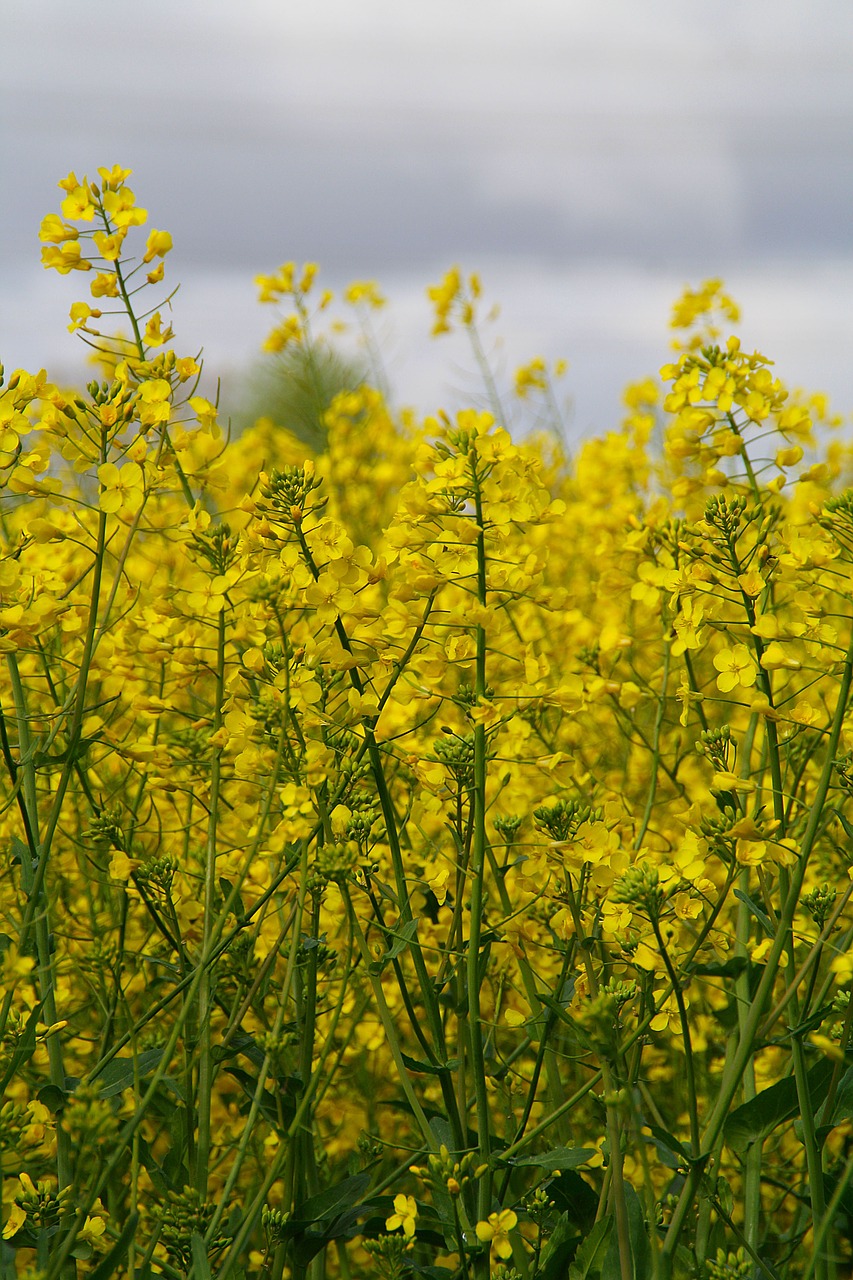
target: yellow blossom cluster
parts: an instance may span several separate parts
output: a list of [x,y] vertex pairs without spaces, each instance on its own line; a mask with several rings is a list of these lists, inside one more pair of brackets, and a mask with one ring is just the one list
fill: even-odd
[[[853,505],[850,450],[815,438],[826,407],[792,400],[767,360],[707,327],[737,312],[716,281],[683,299],[674,322],[690,332],[675,363],[626,392],[626,421],[568,463],[552,440],[512,438],[495,406],[413,421],[370,385],[337,397],[326,417],[326,443],[315,453],[265,420],[224,444],[214,403],[198,393],[199,362],[172,350],[161,302],[141,325],[131,302],[133,272],[156,288],[172,237],[159,230],[133,248],[145,217],[117,166],[94,183],[68,175],[60,210],[42,223],[45,266],[94,271],[91,296],[119,302],[132,340],[93,330],[100,311],[75,302],[71,322],[99,344],[104,377],[78,394],[18,370],[0,384],[0,757],[4,776],[0,1036],[4,1263],[55,1279],[114,1260],[113,1275],[203,1275],[307,1275],[321,1252],[330,1276],[525,1274],[688,1277],[737,1255],[802,1259],[850,1246],[844,1219],[826,1206],[850,1177],[851,887]],[[317,268],[289,263],[258,281],[263,300],[293,306],[272,345],[314,341],[308,303]],[[431,293],[437,329],[475,327],[479,281],[454,269]],[[543,360],[519,372],[518,393],[551,385]],[[346,300],[374,308],[382,295],[361,281]]]

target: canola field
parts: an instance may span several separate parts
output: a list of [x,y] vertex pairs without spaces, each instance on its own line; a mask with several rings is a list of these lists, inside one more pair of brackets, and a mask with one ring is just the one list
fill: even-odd
[[[853,706],[853,448],[822,396],[792,392],[767,356],[740,347],[737,307],[717,280],[687,291],[673,311],[674,347],[659,375],[626,390],[624,420],[569,459],[553,430],[512,439],[480,339],[480,282],[455,270],[430,291],[437,332],[466,331],[491,405],[419,421],[367,382],[334,398],[318,451],[267,418],[236,436],[198,387],[200,363],[174,343],[164,276],[171,235],[150,227],[120,167],[69,178],[41,229],[44,265],[81,280],[69,323],[93,349],[98,375],[85,390],[54,385],[45,371],[6,370],[0,392],[0,874],[1,1279],[301,1280],[844,1280],[853,1266],[853,909]],[[261,300],[276,309],[269,358],[299,346],[310,371],[331,304],[311,266],[288,264],[259,281]],[[536,359],[518,371],[514,392],[551,414],[559,371]],[[342,301],[366,326],[382,295],[362,281]]]

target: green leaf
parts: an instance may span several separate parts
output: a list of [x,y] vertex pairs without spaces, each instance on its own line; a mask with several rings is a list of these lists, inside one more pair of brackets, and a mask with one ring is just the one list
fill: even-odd
[[713,962],[694,964],[690,969],[691,973],[698,976],[711,976],[736,978],[749,967],[750,962],[746,956],[735,956],[723,963],[719,962]]
[[[568,1273],[568,1280],[601,1280],[603,1262],[606,1255],[613,1222],[612,1216],[608,1215],[600,1220],[580,1246]],[[558,1280],[558,1274],[554,1273],[548,1276],[547,1280]]]
[[36,1042],[36,1030],[39,1017],[43,1007],[43,1002],[39,1002],[32,1010],[16,1047],[10,1056],[10,1060],[5,1074],[0,1082],[0,1094],[4,1093],[8,1085],[15,1075],[17,1071],[30,1057],[35,1050]]
[[[628,1220],[629,1250],[632,1261],[635,1280],[645,1280],[652,1272],[651,1247],[646,1224],[639,1198],[634,1190],[629,1184],[624,1184],[624,1190]],[[619,1254],[619,1245],[615,1222],[609,1238],[608,1247],[601,1270],[601,1280],[621,1280],[622,1272]]]
[[570,1170],[584,1165],[597,1153],[594,1149],[580,1148],[557,1147],[541,1155],[512,1157],[505,1162],[511,1166],[524,1167],[536,1167],[545,1171]]
[[109,1280],[117,1271],[127,1255],[130,1245],[134,1238],[139,1220],[139,1215],[135,1210],[128,1217],[117,1239],[109,1251],[89,1274],[88,1280]]
[[381,957],[369,964],[369,972],[373,975],[381,974],[387,963],[395,959],[409,946],[416,936],[418,927],[418,919],[412,919],[396,930],[386,930],[388,937],[393,940],[387,952]]
[[653,1138],[666,1149],[676,1155],[682,1163],[690,1163],[691,1155],[680,1141],[667,1131],[658,1126],[649,1124],[649,1128]]
[[829,1116],[824,1116],[821,1112],[815,1117],[819,1122],[816,1130],[818,1141],[822,1144],[833,1128],[853,1118],[853,1068],[849,1068],[844,1074],[839,1081],[834,1098],[832,1110]]
[[853,826],[845,816],[839,811],[835,810],[835,814],[842,826],[846,834],[849,838],[853,838]]
[[[296,1076],[288,1076],[281,1082],[282,1086],[276,1091],[265,1088],[260,1095],[259,1104],[260,1112],[268,1122],[281,1133],[282,1127],[290,1124],[296,1113],[296,1098],[302,1090],[302,1085]],[[227,1066],[222,1068],[239,1082],[249,1103],[244,1105],[244,1112],[248,1112],[250,1105],[254,1100],[258,1084],[257,1078],[239,1068]],[[278,1106],[277,1099],[281,1099],[281,1114]]]
[[260,1070],[266,1057],[254,1037],[239,1029],[229,1040],[227,1044],[214,1046],[212,1050],[212,1060],[217,1064],[228,1058],[243,1054]]
[[193,1232],[191,1238],[192,1257],[193,1261],[189,1276],[196,1280],[212,1280],[207,1249],[202,1236],[197,1232]]
[[565,1213],[569,1222],[573,1224],[580,1236],[586,1238],[595,1223],[598,1206],[598,1196],[579,1172],[571,1170],[563,1170],[559,1176],[549,1180],[548,1185],[549,1198],[553,1201],[558,1214]]
[[47,1084],[39,1089],[36,1096],[39,1101],[55,1116],[63,1110],[70,1092],[54,1084]]
[[577,1244],[577,1230],[568,1213],[563,1213],[559,1217],[543,1252],[539,1267],[536,1273],[537,1280],[563,1280],[568,1271],[568,1267]]
[[405,1053],[401,1053],[402,1060],[408,1069],[416,1073],[435,1075],[439,1075],[446,1071],[454,1071],[458,1066],[458,1060],[454,1059],[443,1063],[428,1063],[411,1057]]
[[853,1119],[853,1068],[847,1070],[840,1080],[837,1088],[831,1117],[827,1122],[835,1126],[846,1120]]
[[[117,1055],[95,1076],[95,1081],[100,1087],[100,1098],[109,1098],[117,1095],[134,1084],[134,1057]],[[135,1058],[136,1068],[140,1080],[154,1070],[159,1065],[164,1053],[163,1048],[153,1048],[141,1051]]]
[[327,1219],[333,1214],[338,1215],[343,1210],[357,1203],[369,1185],[371,1179],[367,1172],[349,1177],[304,1201],[294,1209],[292,1222],[302,1227]]
[[[727,1145],[734,1151],[742,1155],[749,1146],[756,1142],[765,1140],[773,1130],[799,1115],[799,1106],[796,1083],[793,1077],[788,1077],[762,1091],[753,1099],[736,1108],[726,1119],[724,1127],[724,1137]],[[826,1095],[833,1068],[831,1063],[824,1058],[808,1071],[808,1085],[813,1107],[817,1110]]]
[[288,1223],[284,1233],[286,1238],[290,1239],[293,1260],[300,1267],[306,1267],[330,1240],[357,1235],[359,1230],[358,1221],[373,1211],[373,1203],[360,1201],[370,1182],[370,1174],[362,1173],[345,1179],[315,1196],[311,1197],[295,1208],[293,1217]]
[[772,923],[769,917],[755,902],[751,897],[737,888],[734,892],[734,896],[745,904],[762,926],[767,936],[772,939],[775,935],[775,931]]
[[171,1188],[164,1171],[154,1157],[148,1144],[139,1133],[137,1137],[140,1155],[140,1161],[147,1171],[158,1191],[163,1195]]

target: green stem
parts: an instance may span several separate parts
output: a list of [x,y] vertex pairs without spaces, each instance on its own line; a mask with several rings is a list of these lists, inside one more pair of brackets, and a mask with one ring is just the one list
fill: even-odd
[[[473,839],[469,873],[471,884],[469,931],[466,961],[467,1016],[476,1109],[479,1159],[482,1165],[490,1166],[477,1183],[477,1213],[479,1221],[488,1219],[492,1195],[490,1118],[480,1012],[481,958],[481,932],[484,904],[484,884],[486,865],[486,785],[487,769],[485,724],[478,720],[474,730]],[[486,556],[484,518],[475,454],[471,464],[477,527],[477,592],[479,605],[484,608],[487,602]],[[486,634],[483,625],[478,623],[476,635],[475,694],[480,705],[486,697]],[[488,1275],[488,1260],[482,1255],[475,1260],[475,1275]]]
[[[213,1081],[211,1011],[213,980],[210,968],[204,967],[198,989],[197,1016],[200,1031],[197,1096],[198,1133],[196,1157],[195,1186],[201,1200],[206,1199],[208,1182],[211,1144],[211,1104]],[[202,949],[206,954],[210,948],[214,922],[216,885],[217,835],[221,781],[221,748],[217,745],[212,753],[211,770],[211,789],[205,860],[204,905]],[[222,726],[222,707],[224,699],[225,661],[225,609],[219,611],[217,624],[216,678],[212,724],[212,733],[216,734]]]
[[[747,1016],[732,1062],[721,1080],[718,1096],[704,1132],[702,1150],[708,1156],[715,1146],[748,1061],[754,1051],[756,1034],[775,981],[797,907],[808,864],[819,832],[853,680],[853,634],[851,636],[844,663],[837,702],[821,775],[814,796],[791,887],[780,916],[779,927],[766,963],[764,973]],[[701,1161],[691,1167],[673,1214],[662,1253],[664,1280],[668,1280],[681,1233],[700,1186],[702,1174]]]
[[652,752],[652,759],[650,763],[650,776],[646,803],[642,820],[635,842],[635,851],[640,849],[648,829],[656,797],[660,759],[660,739],[666,703],[671,654],[671,641],[666,639],[664,647],[662,682],[653,733]]

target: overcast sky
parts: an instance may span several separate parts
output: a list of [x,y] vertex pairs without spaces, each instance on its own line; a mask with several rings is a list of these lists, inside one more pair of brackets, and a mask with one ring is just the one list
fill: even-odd
[[366,275],[380,279],[398,306],[388,323],[399,395],[428,410],[448,400],[461,350],[428,346],[429,314],[422,290],[453,262],[483,272],[490,295],[503,301],[504,359],[508,368],[539,352],[568,357],[579,432],[611,426],[621,383],[663,362],[669,304],[682,283],[723,273],[744,302],[746,327],[795,383],[821,379],[846,411],[853,407],[853,7],[848,0],[581,0],[144,0],[78,0],[4,0],[0,157],[0,358],[8,365],[56,362],[67,369],[78,356],[63,321],[81,280],[62,281],[38,268],[37,225],[58,204],[57,178],[117,162],[134,168],[133,186],[153,225],[173,231],[172,278],[185,281],[174,315],[178,335],[227,366],[249,358],[270,318],[253,303],[252,276],[289,258],[318,260],[332,286]]

